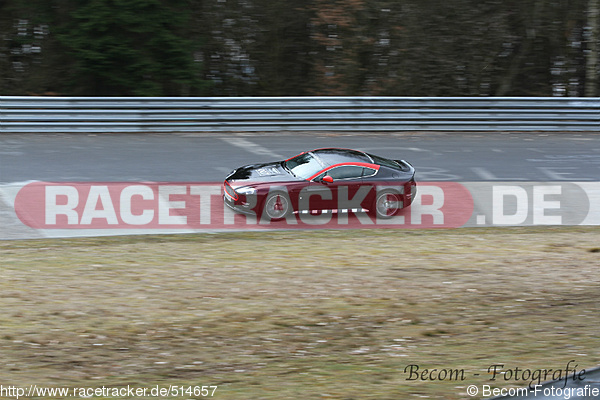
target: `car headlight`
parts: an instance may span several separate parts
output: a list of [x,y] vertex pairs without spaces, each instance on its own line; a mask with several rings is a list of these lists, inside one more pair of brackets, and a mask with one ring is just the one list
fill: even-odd
[[243,188],[236,189],[236,192],[243,195],[255,195],[257,191],[256,188],[252,187],[241,187]]

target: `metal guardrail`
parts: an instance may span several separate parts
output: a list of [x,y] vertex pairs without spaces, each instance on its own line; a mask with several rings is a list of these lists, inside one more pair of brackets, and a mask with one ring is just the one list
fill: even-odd
[[115,97],[105,98],[83,97],[24,97],[0,96],[0,133],[31,132],[187,132],[214,131],[476,131],[600,131],[600,98],[508,97],[501,98],[471,97],[278,97],[152,98]]

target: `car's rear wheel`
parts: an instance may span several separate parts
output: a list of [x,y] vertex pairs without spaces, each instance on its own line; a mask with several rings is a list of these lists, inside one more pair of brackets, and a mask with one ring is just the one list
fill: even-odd
[[265,200],[263,208],[263,213],[262,215],[263,219],[272,220],[279,220],[285,218],[290,214],[291,210],[291,206],[289,197],[285,193],[281,192],[275,192],[269,194]]
[[403,207],[402,199],[398,194],[393,191],[386,190],[378,193],[377,194],[372,207],[371,211],[377,218],[388,219],[392,217],[398,213]]

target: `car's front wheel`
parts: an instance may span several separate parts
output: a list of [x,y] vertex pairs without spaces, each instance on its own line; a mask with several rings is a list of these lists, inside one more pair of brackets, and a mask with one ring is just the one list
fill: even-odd
[[398,213],[403,207],[403,203],[400,195],[393,191],[387,190],[383,190],[385,191],[378,192],[375,198],[371,211],[377,218],[388,219],[392,217]]
[[262,215],[263,219],[272,220],[279,220],[287,217],[291,212],[291,206],[289,197],[285,193],[281,192],[274,192],[269,194],[265,200],[263,208],[263,213]]

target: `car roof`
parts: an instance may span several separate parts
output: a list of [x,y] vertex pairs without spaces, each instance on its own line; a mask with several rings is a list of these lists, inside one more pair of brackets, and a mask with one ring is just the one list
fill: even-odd
[[360,162],[363,163],[373,163],[372,159],[364,153],[359,151],[349,149],[329,148],[324,148],[311,151],[310,153],[314,155],[324,164],[328,166],[344,163]]

